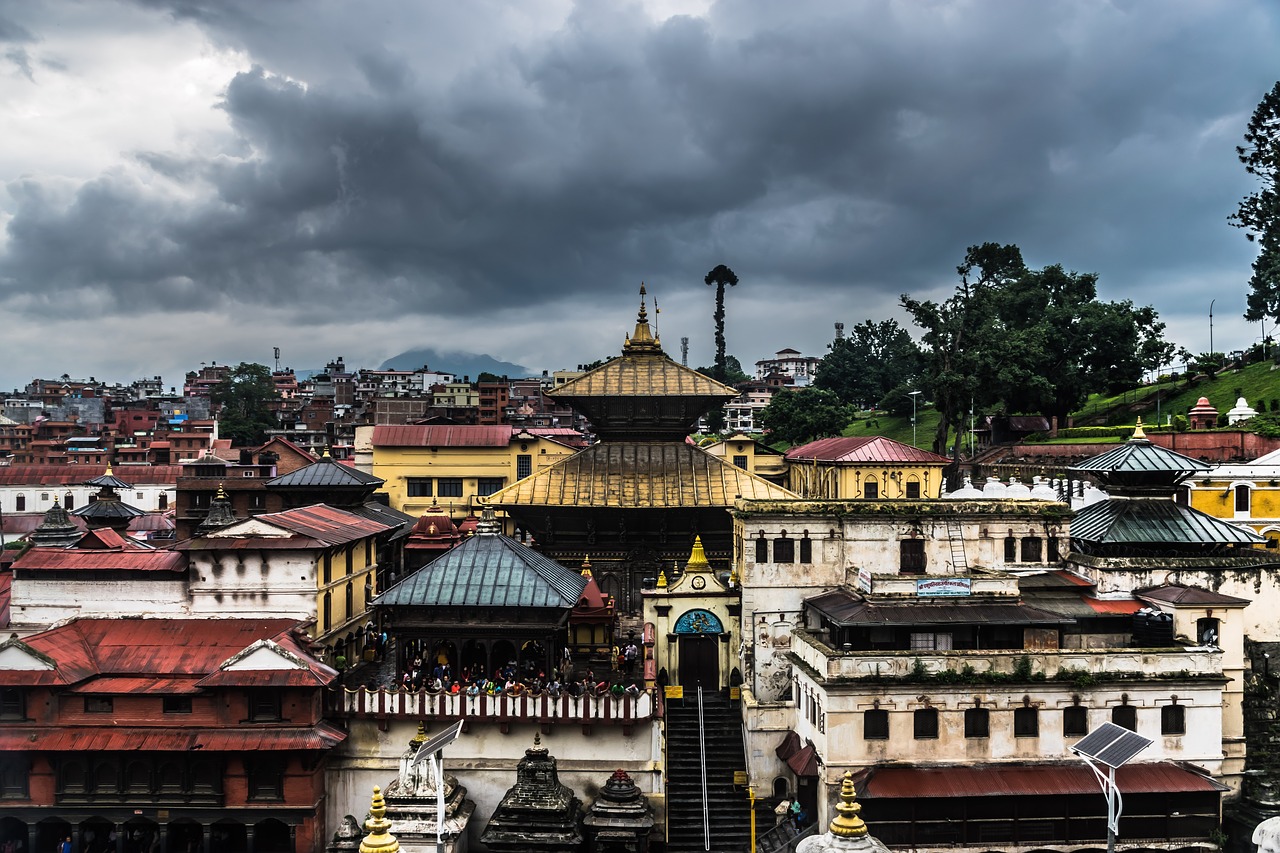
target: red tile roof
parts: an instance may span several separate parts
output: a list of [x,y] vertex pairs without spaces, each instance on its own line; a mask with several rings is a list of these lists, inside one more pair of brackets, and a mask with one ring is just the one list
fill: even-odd
[[943,456],[881,436],[862,437],[837,437],[821,439],[786,451],[785,459],[792,460],[879,464],[884,463],[907,464],[948,464],[951,460]]
[[[938,798],[942,797],[1098,795],[1098,783],[1092,771],[1083,765],[1040,764],[998,767],[900,768],[882,768],[874,771],[866,784],[865,798]],[[1116,785],[1126,793],[1158,793],[1219,792],[1226,789],[1210,779],[1170,763],[1144,763],[1123,766],[1116,770]]]
[[[46,486],[79,485],[92,478],[106,473],[107,465],[79,465],[17,464],[0,467],[0,486]],[[181,465],[116,465],[113,472],[132,485],[173,485],[182,473]]]

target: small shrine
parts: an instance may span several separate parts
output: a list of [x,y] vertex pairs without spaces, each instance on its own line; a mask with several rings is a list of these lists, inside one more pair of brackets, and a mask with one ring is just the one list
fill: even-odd
[[1188,422],[1190,430],[1205,430],[1217,428],[1219,411],[1210,403],[1207,397],[1202,396],[1188,412]]
[[[443,774],[443,797],[438,785],[429,756],[418,756],[418,752],[427,739],[424,725],[420,723],[417,732],[400,758],[398,777],[385,787],[386,814],[402,851],[429,853],[464,853],[467,848],[467,827],[476,804],[466,798],[467,789],[451,774]],[[442,811],[444,819],[437,832],[438,818]],[[438,838],[444,847],[437,847]]]
[[450,550],[462,541],[463,535],[446,512],[437,505],[433,505],[414,523],[405,545],[405,569],[410,572],[428,564],[438,557]]
[[205,519],[196,529],[196,535],[203,535],[230,526],[238,521],[231,503],[221,483],[211,503],[209,512]]
[[884,843],[870,835],[867,825],[860,817],[861,805],[856,802],[856,793],[852,772],[846,772],[842,778],[839,802],[836,806],[837,816],[832,820],[826,833],[809,837],[800,841],[796,848],[797,853],[888,853],[888,848]]
[[649,848],[649,837],[655,825],[652,809],[647,798],[624,770],[618,768],[604,786],[599,795],[591,805],[583,824],[589,853],[646,853]]
[[589,557],[583,560],[580,574],[588,582],[580,594],[578,603],[570,613],[568,623],[570,648],[576,654],[588,656],[600,653],[608,653],[614,642],[615,626],[615,605],[613,599],[602,592],[593,575]]
[[1233,425],[1250,419],[1258,415],[1258,411],[1249,405],[1245,397],[1239,397],[1234,405],[1227,413],[1228,425]]
[[655,589],[644,592],[645,625],[652,625],[656,637],[666,637],[668,641],[657,648],[656,667],[667,671],[670,682],[692,690],[701,685],[704,690],[715,691],[737,684],[733,650],[737,648],[738,623],[741,610],[739,581],[734,574],[723,575],[714,571],[707,559],[701,539],[697,536],[681,574],[670,582],[665,573],[660,573]]
[[46,511],[40,524],[27,537],[35,548],[64,548],[75,544],[81,538],[81,530],[72,520],[55,495],[53,505]]
[[481,843],[496,853],[578,853],[583,845],[581,802],[571,789],[559,783],[556,760],[540,742],[540,735],[535,735],[534,745],[525,751],[525,757],[518,763],[516,784],[506,792],[479,839]]
[[87,505],[71,511],[71,514],[83,519],[90,529],[109,527],[124,536],[133,519],[144,514],[143,511],[123,502],[119,492],[132,489],[132,485],[114,476],[109,465],[104,474],[86,481],[82,485],[97,486],[99,490]]

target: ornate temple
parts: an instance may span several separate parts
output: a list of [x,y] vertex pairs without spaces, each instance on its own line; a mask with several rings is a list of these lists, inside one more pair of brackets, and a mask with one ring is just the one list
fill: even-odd
[[641,305],[633,334],[625,338],[621,355],[548,393],[589,418],[599,442],[495,493],[490,502],[513,517],[518,528],[533,535],[541,552],[567,565],[579,565],[588,553],[602,593],[613,596],[620,612],[637,613],[641,606],[640,589],[654,584],[661,571],[670,575],[700,535],[713,566],[727,571],[732,549],[732,520],[727,512],[737,498],[793,499],[798,496],[691,444],[687,439],[700,415],[738,395],[738,391],[668,358],[651,329],[641,287]]
[[[402,850],[411,853],[435,853],[442,849],[436,846],[439,839],[443,846],[443,853],[464,853],[467,848],[467,827],[476,805],[466,798],[467,789],[459,784],[453,774],[443,774],[443,792],[434,777],[430,759],[417,754],[427,739],[424,726],[419,723],[419,730],[400,759],[398,776],[384,790],[387,818]],[[443,823],[437,820],[442,812],[444,817]]]
[[591,806],[583,823],[586,836],[588,853],[648,853],[649,839],[655,825],[652,809],[646,797],[628,774],[619,768],[608,780]]

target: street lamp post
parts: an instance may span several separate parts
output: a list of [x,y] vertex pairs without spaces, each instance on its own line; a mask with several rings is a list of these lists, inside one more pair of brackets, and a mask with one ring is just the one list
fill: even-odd
[[912,427],[913,425],[913,446],[918,446],[917,427],[917,396],[923,392],[915,390],[908,393],[912,400],[913,404]]
[[1214,353],[1213,336],[1213,306],[1217,299],[1213,299],[1210,304],[1209,313],[1210,353],[1211,360]]

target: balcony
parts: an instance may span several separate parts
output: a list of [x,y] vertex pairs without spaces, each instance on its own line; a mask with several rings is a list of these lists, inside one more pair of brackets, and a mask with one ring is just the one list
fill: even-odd
[[631,726],[637,722],[647,722],[655,716],[655,697],[651,691],[617,697],[610,695],[573,697],[566,694],[553,698],[546,693],[499,696],[400,691],[383,689],[371,690],[362,687],[354,691],[343,688],[326,694],[329,716],[341,718],[374,719],[404,719],[493,723],[592,724]]
[[1043,650],[1033,649],[940,651],[896,650],[845,651],[833,649],[808,631],[797,629],[793,634],[795,641],[792,650],[802,663],[827,680],[868,678],[905,679],[918,675],[917,660],[930,676],[948,671],[959,672],[967,665],[976,674],[992,673],[1013,676],[1026,657],[1032,673],[1054,680],[1060,673],[1070,674],[1084,672],[1100,678],[1222,678],[1222,650],[1210,647],[1076,649]]

